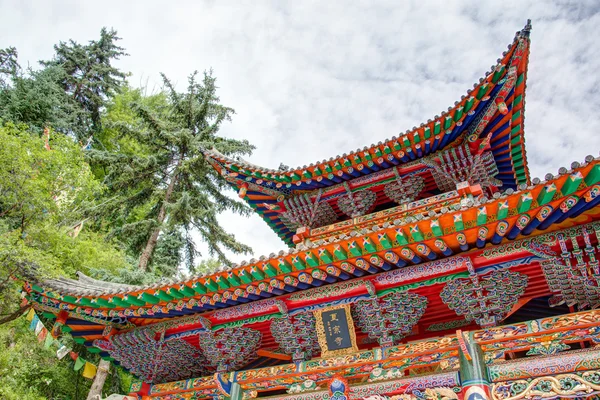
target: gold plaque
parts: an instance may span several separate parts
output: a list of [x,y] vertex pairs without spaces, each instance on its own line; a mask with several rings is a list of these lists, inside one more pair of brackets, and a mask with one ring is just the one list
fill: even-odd
[[320,357],[326,357],[350,354],[358,351],[354,326],[349,304],[345,305],[329,307],[319,310],[313,311],[316,321],[316,327],[318,340],[322,351]]

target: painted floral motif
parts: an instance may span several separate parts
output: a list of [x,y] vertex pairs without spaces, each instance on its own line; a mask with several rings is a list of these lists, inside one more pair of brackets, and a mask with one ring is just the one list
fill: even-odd
[[317,338],[315,318],[311,312],[303,312],[284,318],[274,319],[271,323],[270,330],[275,340],[279,345],[281,350],[285,353],[292,356],[294,360],[306,360],[319,353],[320,349]]
[[318,197],[314,204],[307,193],[284,200],[284,204],[286,211],[280,214],[281,221],[291,230],[294,231],[300,227],[307,227],[314,228],[331,224],[337,219],[337,215],[330,205],[326,202],[319,202]]
[[203,353],[209,365],[219,371],[229,371],[239,369],[253,360],[257,357],[256,352],[260,346],[262,337],[261,332],[250,328],[237,327],[235,328],[227,328],[216,332],[208,331],[199,334],[199,343]]
[[448,282],[440,294],[441,300],[459,315],[464,316],[467,321],[474,321],[482,327],[495,326],[503,319],[513,306],[523,294],[526,288],[528,279],[527,275],[507,270],[497,270],[481,276],[470,270],[470,278],[458,278]]
[[495,400],[514,400],[524,398],[535,398],[552,399],[566,397],[570,398],[581,397],[587,398],[595,394],[600,393],[600,371],[586,371],[588,372],[541,377],[533,379],[512,381],[492,384],[492,398]]
[[174,339],[170,340],[156,339],[154,332],[148,329],[138,329],[130,332],[113,336],[107,341],[95,340],[94,345],[106,352],[134,375],[149,383],[159,383],[184,379],[207,374],[209,370],[205,367],[206,361],[200,351],[182,339]]
[[413,326],[417,323],[424,313],[427,305],[427,298],[423,296],[413,293],[401,292],[394,292],[379,298],[360,301],[353,306],[353,317],[362,331],[368,334],[371,339],[377,339],[380,345],[391,345],[409,334],[412,330]]
[[361,190],[353,193],[349,192],[338,199],[337,205],[343,213],[353,218],[367,214],[372,208],[376,199],[376,194],[369,190]]
[[397,176],[395,181],[385,185],[384,190],[385,195],[390,199],[399,204],[411,202],[416,199],[425,186],[423,178],[419,176],[413,176],[402,178]]

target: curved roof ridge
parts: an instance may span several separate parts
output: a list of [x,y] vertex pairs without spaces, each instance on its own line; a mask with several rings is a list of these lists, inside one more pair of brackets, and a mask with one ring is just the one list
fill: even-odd
[[[468,89],[466,95],[462,95],[460,99],[454,102],[454,106],[448,107],[447,111],[442,111],[439,115],[435,115],[432,119],[428,119],[426,123],[421,123],[419,127],[414,127],[399,135],[399,137],[394,136],[371,145],[344,153],[340,155],[312,163],[307,166],[300,166],[286,170],[281,170],[262,167],[240,158],[235,159],[231,157],[224,155],[215,149],[204,150],[207,155],[224,163],[246,168],[259,172],[272,173],[284,175],[292,173],[296,173],[300,174],[308,168],[317,167],[338,161],[344,158],[363,152],[375,149],[380,146],[386,146],[390,145],[394,142],[400,141],[406,138],[410,140],[409,136],[419,132],[419,130],[425,128],[427,124],[444,123],[444,117],[449,116],[453,111],[461,107],[462,103],[480,87],[485,83],[487,78],[495,72],[503,60],[499,57],[496,64],[491,66],[490,70],[485,73],[484,77],[480,78],[478,83],[473,84],[473,89]],[[522,30],[516,32],[514,39],[508,46],[508,50],[503,52],[502,57],[505,57],[518,43],[521,37],[529,39],[530,33],[532,28],[530,19],[528,19],[526,24]]]

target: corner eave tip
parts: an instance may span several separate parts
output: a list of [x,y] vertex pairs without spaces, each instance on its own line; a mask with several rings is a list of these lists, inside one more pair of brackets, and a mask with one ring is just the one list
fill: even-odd
[[523,29],[522,28],[521,34],[524,36],[529,37],[532,27],[531,23],[531,19],[527,19],[527,22]]

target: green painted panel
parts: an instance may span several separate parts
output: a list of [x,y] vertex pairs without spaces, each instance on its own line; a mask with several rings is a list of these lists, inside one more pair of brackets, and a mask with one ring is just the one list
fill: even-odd
[[167,293],[173,297],[174,298],[179,300],[185,298],[185,294],[181,291],[174,287],[172,287],[168,289]]
[[388,249],[392,247],[393,245],[392,241],[385,232],[381,234],[379,234],[378,237],[379,242],[383,248]]
[[402,229],[403,228],[397,228],[396,231],[396,239],[399,244],[404,245],[408,244],[408,240],[406,235]]
[[577,190],[583,180],[583,175],[578,171],[569,176],[565,181],[561,189],[562,194],[566,196],[567,195],[571,194]]
[[477,209],[477,225],[479,226],[484,225],[487,221],[487,207],[483,206]]
[[596,164],[592,168],[585,178],[585,181],[586,185],[591,186],[599,182],[600,182],[600,165]]
[[546,185],[538,194],[537,201],[539,205],[544,205],[551,201],[554,196],[556,193],[557,189],[556,185],[554,183]]
[[471,109],[473,106],[475,99],[473,96],[470,96],[467,100],[464,107],[464,111],[468,113]]
[[278,273],[277,269],[270,264],[269,263],[265,263],[262,267],[263,272],[269,277],[273,277],[277,275],[278,275]]
[[160,299],[146,292],[144,292],[138,297],[140,298],[144,301],[151,304],[158,304],[160,301]]
[[363,240],[363,246],[367,251],[368,252],[374,252],[377,250],[375,245],[369,237],[364,237]]
[[196,281],[192,286],[192,287],[196,293],[201,294],[205,294],[207,293],[207,289],[206,286],[199,281]]
[[319,261],[317,257],[313,254],[311,252],[307,252],[306,255],[305,260],[308,264],[309,266],[314,267],[315,267],[319,265]]
[[333,261],[333,257],[330,252],[326,249],[319,249],[318,252],[319,255],[319,259],[324,263],[332,263]]
[[218,286],[211,278],[207,278],[204,285],[211,291],[213,291],[213,292],[218,290]]
[[520,196],[519,201],[517,207],[519,213],[523,213],[527,211],[531,208],[531,206],[533,199],[532,195],[528,192],[529,193],[525,193]]
[[334,255],[337,259],[338,260],[346,260],[348,257],[347,253],[343,247],[340,246],[342,245],[336,245],[334,248]]

